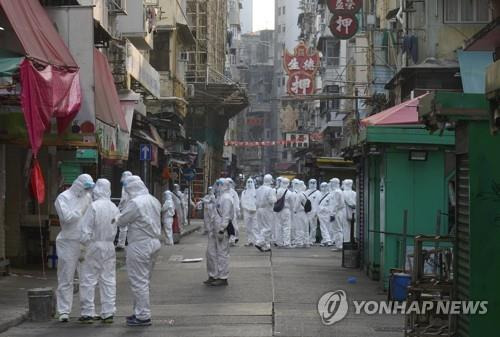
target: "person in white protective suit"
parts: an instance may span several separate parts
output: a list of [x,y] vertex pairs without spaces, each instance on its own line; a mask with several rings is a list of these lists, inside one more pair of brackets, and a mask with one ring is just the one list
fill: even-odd
[[272,248],[270,246],[273,226],[273,222],[276,220],[276,216],[273,210],[274,205],[277,199],[275,191],[271,186],[273,179],[270,174],[266,174],[263,181],[263,185],[258,188],[256,192],[257,218],[259,229],[255,247],[262,252],[268,251]]
[[202,283],[208,285],[213,282],[216,278],[218,273],[217,269],[216,248],[216,236],[214,235],[215,227],[216,211],[217,213],[216,207],[221,195],[223,181],[222,177],[215,182],[213,189],[213,194],[210,201],[213,204],[212,211],[209,216],[207,241],[206,258],[206,264],[208,279]]
[[295,232],[295,239],[293,243],[295,247],[302,248],[310,248],[309,228],[309,224],[307,215],[304,208],[308,199],[305,193],[306,187],[303,181],[297,180],[294,184],[294,188],[296,195],[295,202],[292,219],[294,224]]
[[233,224],[235,231],[235,235],[230,237],[230,245],[234,247],[239,240],[239,233],[238,218],[239,220],[241,214],[240,203],[240,199],[235,189],[235,184],[232,178],[227,178],[230,184],[230,192],[233,199],[234,210],[235,214]]
[[[207,249],[207,270],[209,277],[204,283],[209,286],[227,286],[229,274],[229,239],[228,228],[234,221],[235,212],[233,202],[233,197],[231,193],[231,182],[227,179],[221,179],[219,186],[220,192],[217,202],[215,212],[213,227],[209,234]],[[209,261],[211,265],[208,265]]]
[[72,309],[73,291],[73,283],[79,260],[81,254],[80,233],[80,224],[81,219],[92,202],[90,192],[94,185],[92,177],[87,174],[82,174],[75,180],[70,188],[58,195],[55,202],[55,207],[60,223],[61,230],[56,239],[56,249],[58,257],[57,276],[58,280],[57,295],[57,310],[60,322],[67,322]]
[[256,236],[258,235],[256,232],[258,228],[257,225],[257,217],[256,194],[255,183],[253,179],[249,178],[246,184],[246,189],[242,192],[241,197],[241,208],[243,211],[243,218],[245,225],[247,240],[246,246],[254,245],[256,242]]
[[345,221],[344,212],[345,207],[345,203],[342,190],[340,188],[340,180],[337,178],[332,178],[330,181],[330,188],[332,196],[333,219],[331,228],[332,232],[331,236],[335,246],[334,250],[340,251],[342,248],[344,239],[343,234],[343,230]]
[[112,323],[116,309],[115,305],[116,295],[116,256],[113,242],[116,235],[117,229],[116,224],[112,224],[112,220],[119,214],[119,210],[111,200],[111,185],[109,181],[105,179],[98,179],[92,193],[93,202],[87,210],[81,222],[81,232],[80,241],[86,248],[86,252],[84,260],[81,266],[80,281],[80,293],[81,315],[79,321],[83,323],[92,323],[96,315],[94,302],[95,290],[96,285],[99,284],[101,307],[100,317],[104,323]]
[[310,179],[308,183],[308,188],[305,193],[307,197],[311,203],[311,211],[307,214],[309,223],[309,231],[310,243],[312,244],[316,243],[316,234],[318,221],[318,217],[317,213],[319,200],[322,198],[322,194],[317,188],[317,179]]
[[203,205],[203,218],[204,222],[203,235],[204,235],[208,234],[210,226],[210,222],[212,219],[214,209],[215,205],[214,199],[215,199],[213,188],[214,187],[210,187],[209,186],[207,195],[204,196],[200,201]]
[[345,219],[343,223],[344,224],[343,231],[343,241],[350,241],[351,233],[351,222],[354,217],[355,219],[356,205],[356,192],[352,190],[353,181],[351,179],[347,179],[342,182],[343,195],[345,204],[344,213],[343,211]]
[[276,244],[280,247],[287,248],[291,248],[291,228],[292,224],[291,213],[294,206],[294,192],[289,190],[290,180],[287,178],[282,178],[281,185],[278,189],[276,197],[277,200],[281,199],[283,196],[285,201],[283,209],[279,212],[277,212],[279,221],[277,235],[276,240]]
[[188,226],[188,219],[190,216],[190,210],[191,210],[196,207],[196,206],[190,197],[190,193],[188,188],[185,188],[184,192],[182,194],[182,203],[185,217],[184,218],[184,226]]
[[175,212],[175,206],[173,200],[172,192],[168,190],[164,192],[164,203],[162,207],[162,227],[165,239],[165,244],[169,246],[174,245],[173,234],[173,224]]
[[134,298],[133,315],[127,317],[126,320],[128,326],[142,326],[151,325],[150,294],[150,281],[156,258],[161,247],[160,239],[161,237],[161,205],[159,201],[151,195],[142,181],[135,181],[128,183],[125,188],[130,197],[130,199],[125,208],[115,220],[119,228],[128,224],[128,245],[126,251],[126,265],[131,291]]
[[332,223],[333,205],[333,201],[332,196],[330,192],[328,184],[324,182],[320,186],[320,188],[322,195],[319,201],[318,200],[317,215],[320,223],[320,227],[322,239],[321,245],[325,246],[332,246],[331,229]]
[[180,190],[180,186],[178,184],[174,184],[173,197],[177,219],[179,226],[183,226],[185,221],[185,212],[183,200],[183,194]]
[[289,188],[289,193],[292,192],[291,194],[293,201],[292,199],[291,214],[291,219],[292,217],[290,228],[290,232],[291,244],[292,248],[295,244],[296,238],[296,231],[295,222],[293,219],[294,210],[296,202],[296,200],[298,196],[298,184],[301,180],[294,178],[291,182]]
[[[281,231],[279,214],[275,212],[273,212],[274,219],[272,223],[272,227],[271,242],[274,246],[278,247],[277,239],[279,235],[279,233],[280,229]],[[277,195],[278,191],[279,187],[280,188],[283,177],[282,178],[281,176],[276,178],[274,189],[275,194]]]
[[[124,171],[121,176],[120,183],[122,184],[122,188],[120,201],[118,207],[120,211],[124,209],[127,202],[128,202],[129,198],[129,197],[126,192],[124,187],[125,181],[127,178],[132,176],[132,173],[129,171]],[[127,231],[127,227],[126,226],[119,230],[117,246],[118,249],[124,249],[126,244]]]

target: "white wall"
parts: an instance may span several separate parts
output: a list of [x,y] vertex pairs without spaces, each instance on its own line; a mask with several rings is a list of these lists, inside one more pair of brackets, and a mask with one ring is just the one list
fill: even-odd
[[240,15],[241,33],[244,34],[249,33],[253,31],[253,0],[241,0],[242,7],[243,7],[240,11]]

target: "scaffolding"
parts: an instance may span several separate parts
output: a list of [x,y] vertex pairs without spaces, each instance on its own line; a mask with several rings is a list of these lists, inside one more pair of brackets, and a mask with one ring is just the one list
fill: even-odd
[[195,50],[189,53],[188,66],[186,77],[188,83],[227,83],[229,79],[223,75],[224,71],[226,53],[227,29],[227,0],[187,0],[187,15],[190,28],[197,41]]

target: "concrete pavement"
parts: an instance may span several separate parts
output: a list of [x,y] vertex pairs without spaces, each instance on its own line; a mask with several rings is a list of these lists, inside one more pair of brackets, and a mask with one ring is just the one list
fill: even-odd
[[[231,249],[231,273],[228,287],[212,288],[203,285],[202,281],[206,279],[205,260],[201,263],[180,263],[183,258],[205,258],[206,237],[197,232],[182,239],[179,245],[162,249],[152,280],[152,296],[153,326],[145,328],[130,328],[125,326],[123,318],[131,313],[132,302],[124,266],[118,270],[117,291],[117,316],[114,324],[106,326],[102,324],[82,325],[75,322],[80,313],[74,309],[72,321],[64,325],[56,321],[44,323],[26,322],[0,335],[9,337],[26,336],[96,336],[285,336],[314,336],[381,337],[403,336],[403,317],[354,315],[350,312],[344,320],[332,326],[323,326],[317,311],[317,300],[326,292],[341,289],[346,291],[350,299],[385,299],[386,295],[378,292],[376,283],[368,280],[361,272],[340,268],[340,253],[335,253],[326,248],[315,247],[310,249],[276,249],[271,253],[261,253],[251,247],[236,247]],[[353,276],[357,278],[357,284],[348,284],[347,279]],[[73,303],[76,310],[79,306],[78,295]]]

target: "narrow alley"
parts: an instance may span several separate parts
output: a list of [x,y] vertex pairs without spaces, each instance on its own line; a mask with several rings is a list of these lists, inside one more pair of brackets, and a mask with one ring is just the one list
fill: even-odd
[[[152,301],[153,323],[151,327],[126,327],[124,318],[131,313],[132,301],[124,264],[120,260],[117,276],[117,313],[114,324],[94,323],[90,325],[78,323],[79,312],[78,295],[75,295],[72,317],[69,323],[63,324],[55,320],[45,323],[26,322],[0,335],[4,337],[16,337],[103,336],[303,336],[385,337],[401,336],[403,332],[403,318],[399,316],[379,316],[353,315],[353,308],[344,320],[332,326],[323,326],[317,309],[318,299],[326,292],[340,289],[345,290],[350,299],[383,300],[387,295],[377,291],[377,283],[369,280],[358,270],[345,269],[341,267],[341,253],[335,253],[324,247],[314,247],[310,249],[275,249],[270,253],[261,253],[252,247],[234,246],[231,251],[231,273],[228,287],[207,287],[201,282],[206,279],[205,260],[206,237],[197,232],[182,239],[181,243],[171,248],[162,248],[153,276],[151,297]],[[201,263],[181,263],[184,258],[204,258]],[[348,278],[356,277],[356,284],[348,284]]]

